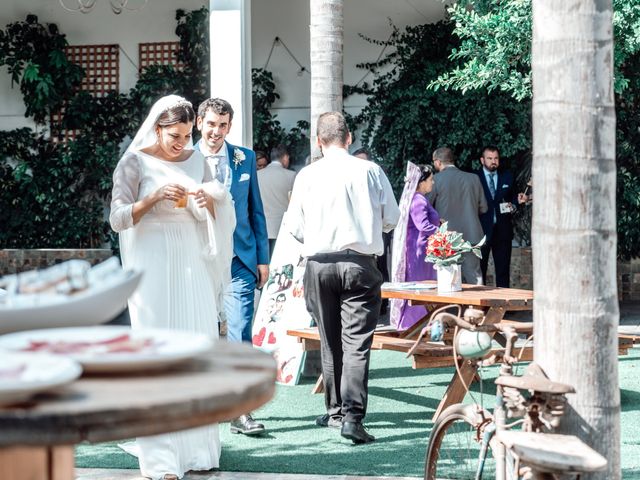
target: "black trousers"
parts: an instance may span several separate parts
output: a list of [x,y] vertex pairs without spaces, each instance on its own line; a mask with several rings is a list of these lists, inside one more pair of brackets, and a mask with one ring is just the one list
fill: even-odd
[[481,249],[482,256],[481,261],[481,267],[483,282],[486,286],[486,276],[489,258],[490,252],[493,256],[496,275],[495,279],[497,287],[509,288],[510,282],[510,264],[512,248],[512,237],[511,230],[503,231],[499,228],[494,228],[493,234],[490,240]]
[[274,238],[274,239],[269,238],[268,240],[269,246],[269,261],[271,261],[275,247],[276,241],[277,239]]
[[362,422],[367,408],[369,363],[373,333],[378,322],[381,301],[380,292],[383,277],[376,266],[376,257],[351,253],[342,252],[309,256],[304,276],[306,307],[319,327],[323,378],[327,413],[332,417],[351,422]]

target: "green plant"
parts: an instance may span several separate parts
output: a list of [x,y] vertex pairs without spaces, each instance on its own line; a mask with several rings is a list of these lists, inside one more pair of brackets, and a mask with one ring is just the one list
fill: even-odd
[[[362,143],[368,145],[387,173],[398,194],[401,190],[407,161],[419,164],[431,163],[431,154],[437,147],[448,146],[453,149],[462,168],[478,168],[481,147],[486,144],[499,144],[504,160],[511,159],[511,168],[517,171],[530,148],[530,103],[517,101],[502,92],[489,93],[485,90],[469,91],[465,93],[427,89],[427,85],[451,68],[448,53],[458,45],[458,39],[452,35],[453,25],[447,22],[440,23],[408,27],[403,31],[396,29],[388,42],[391,52],[377,62],[361,64],[361,68],[378,72],[372,84],[361,87],[359,92],[367,95],[367,105],[353,121],[362,126]],[[386,73],[379,73],[386,66]]]
[[[451,48],[449,68],[428,84],[435,90],[443,88],[470,93],[474,92],[499,91],[528,102],[531,96],[531,61],[532,19],[531,1],[526,0],[459,0],[448,9],[458,42]],[[640,4],[635,0],[613,0],[614,56],[614,84],[616,107],[617,210],[618,256],[624,259],[640,256],[640,124],[640,112],[638,105],[640,97]]]
[[253,68],[252,74],[253,135],[254,148],[266,152],[268,156],[272,148],[279,144],[283,144],[288,147],[292,158],[299,161],[309,154],[309,140],[307,134],[309,130],[309,121],[299,121],[296,126],[287,132],[275,115],[271,113],[271,109],[276,100],[280,98],[276,90],[276,85],[273,79],[272,72],[262,68]]
[[10,23],[5,30],[0,30],[0,66],[6,65],[13,84],[18,84],[26,106],[25,116],[34,118],[37,123],[45,123],[51,113],[60,109],[64,102],[73,96],[84,75],[83,68],[69,62],[64,51],[67,44],[65,35],[60,33],[55,24],[39,24],[36,15],[28,15],[25,22]]
[[[176,10],[176,33],[180,40],[179,61],[183,66],[182,70],[172,66],[152,66],[143,71],[135,87],[127,94],[113,93],[97,99],[77,89],[84,74],[80,67],[69,62],[63,50],[68,44],[55,25],[38,23],[37,16],[29,15],[25,22],[12,23],[0,31],[0,65],[8,65],[12,80],[20,85],[28,115],[40,123],[47,122],[50,113],[64,106],[66,109],[61,128],[76,131],[75,139],[65,142],[63,138],[46,138],[27,128],[0,132],[0,248],[99,247],[107,243],[117,248],[117,235],[113,234],[104,216],[113,181],[110,178],[121,153],[123,139],[133,136],[156,98],[173,93],[186,96],[197,107],[208,95],[209,75],[208,10],[205,7],[195,11]],[[301,122],[287,133],[268,111],[277,96],[274,83],[258,94],[257,106],[254,106],[258,129],[272,143],[287,143],[295,154],[309,149],[304,129],[308,130],[308,124]],[[259,100],[262,93],[267,95],[264,101]],[[267,118],[264,129],[260,123]]]
[[252,68],[252,105],[254,110],[253,117],[253,142],[256,149],[261,150],[269,154],[272,148],[281,143],[287,133],[275,116],[270,111],[271,106],[280,97],[276,90],[275,83],[271,72],[262,68]]
[[68,155],[64,155],[62,150],[43,138],[36,135],[28,128],[9,131],[0,131],[0,190],[0,224],[4,225],[0,232],[0,244],[4,248],[31,248],[76,246],[82,248],[97,247],[101,245],[104,232],[103,217],[104,200],[91,188],[101,176],[92,170],[92,165],[77,164],[80,160]]
[[[0,246],[17,248],[54,247],[99,247],[106,242],[113,243],[114,238],[104,217],[104,209],[112,187],[111,176],[121,153],[121,145],[126,136],[133,136],[153,101],[164,94],[189,92],[196,106],[207,89],[207,83],[195,84],[210,76],[202,64],[208,62],[208,44],[206,36],[201,36],[202,24],[206,24],[206,8],[193,12],[177,11],[176,16],[182,49],[180,58],[185,70],[177,72],[173,67],[159,66],[147,68],[130,94],[113,93],[100,98],[95,98],[75,88],[83,76],[82,68],[68,62],[64,54],[65,40],[54,25],[40,25],[35,16],[28,16],[27,21],[10,24],[5,31],[0,31],[0,61],[10,66],[11,75],[19,79],[28,114],[40,122],[46,121],[50,112],[65,104],[65,114],[60,128],[77,131],[73,141],[55,142],[26,129],[0,133],[2,144],[0,151],[0,219],[5,227],[0,233]],[[30,93],[33,81],[19,76],[26,65],[37,65],[45,86],[49,79],[67,75],[67,79],[56,84],[57,90],[40,87],[41,96],[35,102]],[[27,42],[29,46],[16,53],[16,43]],[[57,59],[55,64],[43,62],[47,58]],[[78,82],[72,82],[79,72]]]
[[[483,88],[508,92],[518,99],[531,98],[532,4],[530,0],[458,0],[447,9],[452,22],[455,26],[454,33],[460,40],[460,44],[450,51],[451,68],[431,83],[433,87],[452,88],[465,91]],[[617,94],[622,93],[628,86],[634,75],[625,66],[631,58],[640,52],[640,4],[635,0],[613,0],[614,15],[613,20],[615,43],[614,59],[615,79],[614,87]]]

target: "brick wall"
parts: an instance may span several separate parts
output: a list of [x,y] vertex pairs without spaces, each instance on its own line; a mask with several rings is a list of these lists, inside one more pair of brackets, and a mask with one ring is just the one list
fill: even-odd
[[[640,300],[640,259],[635,259],[617,263],[617,277],[618,295],[620,300]],[[512,252],[511,271],[511,287],[516,288],[533,289],[533,275],[531,247],[523,247],[521,248],[513,248]],[[491,257],[487,273],[487,285],[495,285],[493,261]]]
[[0,275],[17,273],[38,268],[42,268],[72,259],[83,259],[88,260],[91,264],[95,264],[107,259],[113,255],[111,249],[28,249],[24,250],[18,249],[2,249],[0,252]]

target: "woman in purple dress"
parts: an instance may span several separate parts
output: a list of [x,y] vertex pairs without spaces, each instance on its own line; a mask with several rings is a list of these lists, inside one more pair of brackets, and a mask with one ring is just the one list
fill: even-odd
[[[408,178],[412,172],[414,179],[413,183],[408,181],[404,188],[415,188],[406,212],[402,211],[406,226],[406,238],[403,246],[403,268],[397,268],[399,275],[393,278],[394,281],[407,281],[436,280],[436,273],[431,263],[425,262],[426,250],[428,239],[438,228],[440,224],[440,218],[437,212],[430,204],[426,197],[433,187],[434,176],[432,167],[426,166],[414,167],[414,171],[408,170]],[[391,323],[399,330],[407,330],[427,314],[425,306],[410,306],[407,301],[402,301],[398,306],[397,314],[392,313]],[[402,218],[397,228],[403,228]],[[414,178],[419,175],[416,182]],[[403,193],[403,197],[409,196]]]

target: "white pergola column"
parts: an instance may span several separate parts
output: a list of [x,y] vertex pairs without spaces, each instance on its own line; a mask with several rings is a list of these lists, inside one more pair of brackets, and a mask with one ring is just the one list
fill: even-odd
[[211,87],[210,96],[222,98],[228,101],[234,109],[234,116],[231,130],[227,138],[231,143],[252,147],[252,108],[251,85],[251,0],[210,0],[209,4],[210,12],[210,47]]

